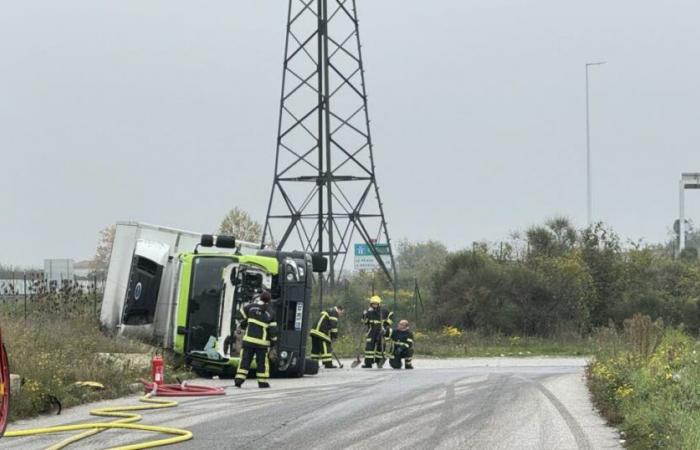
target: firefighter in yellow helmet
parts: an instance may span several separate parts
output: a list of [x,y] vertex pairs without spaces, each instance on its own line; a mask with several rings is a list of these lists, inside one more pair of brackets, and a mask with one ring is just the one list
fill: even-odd
[[375,363],[379,369],[382,367],[386,359],[384,342],[386,334],[390,329],[393,323],[393,312],[391,312],[381,306],[382,298],[374,294],[369,301],[370,305],[368,309],[363,312],[362,319],[367,328],[363,368],[371,368]]

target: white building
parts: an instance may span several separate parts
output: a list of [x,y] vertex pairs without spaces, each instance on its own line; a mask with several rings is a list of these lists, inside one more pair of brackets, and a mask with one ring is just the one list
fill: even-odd
[[74,274],[74,261],[71,259],[44,259],[44,278],[49,282],[55,282],[60,284],[64,280],[73,280]]

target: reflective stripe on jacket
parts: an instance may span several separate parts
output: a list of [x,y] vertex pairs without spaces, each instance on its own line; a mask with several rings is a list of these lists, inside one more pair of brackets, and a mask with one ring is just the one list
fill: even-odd
[[364,311],[362,317],[363,323],[368,327],[368,331],[379,330],[383,326],[389,328],[393,323],[393,313],[381,307],[375,309],[371,307]]
[[335,307],[326,311],[322,311],[321,315],[315,327],[310,332],[311,335],[316,336],[329,342],[338,338],[338,330],[337,326],[338,322],[338,316]]
[[408,348],[413,348],[414,344],[414,336],[411,330],[404,330],[392,329],[390,333],[390,338],[394,343],[396,345]]
[[242,339],[243,343],[263,347],[268,347],[277,340],[277,324],[273,319],[270,313],[260,304],[253,303],[249,303],[239,310],[239,319],[241,319],[241,327],[246,329],[245,334]]

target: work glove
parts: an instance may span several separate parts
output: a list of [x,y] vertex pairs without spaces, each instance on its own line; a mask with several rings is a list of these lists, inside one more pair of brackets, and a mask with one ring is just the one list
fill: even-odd
[[271,362],[276,362],[278,358],[277,352],[276,348],[271,348],[268,354],[268,357]]

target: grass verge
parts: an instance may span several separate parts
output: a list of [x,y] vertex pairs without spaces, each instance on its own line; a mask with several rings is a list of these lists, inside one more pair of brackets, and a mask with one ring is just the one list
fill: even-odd
[[[19,395],[14,395],[11,400],[10,419],[15,420],[29,417],[55,410],[56,406],[51,397],[59,400],[63,408],[99,400],[121,397],[132,392],[132,386],[142,378],[150,378],[150,368],[146,365],[128,363],[96,357],[96,353],[136,353],[147,354],[152,351],[151,347],[132,341],[102,335],[97,319],[84,317],[64,317],[60,315],[33,314],[26,321],[13,315],[0,312],[0,324],[8,353],[11,373],[22,376],[22,385]],[[95,381],[103,384],[105,388],[100,390],[76,385],[78,381]],[[171,364],[165,374],[174,377],[174,369]]]
[[588,384],[597,408],[610,422],[624,432],[627,447],[634,449],[695,449],[700,447],[700,346],[696,340],[681,331],[650,326],[651,320],[640,316],[631,320],[637,321],[636,332],[631,321],[626,323],[624,340],[626,345],[612,349],[601,348],[588,369]]
[[[416,355],[445,358],[454,357],[518,357],[541,356],[581,356],[593,354],[595,341],[591,338],[584,338],[572,336],[555,339],[496,335],[486,335],[476,332],[465,332],[452,327],[446,327],[439,331],[414,331]],[[339,356],[348,357],[353,357],[364,349],[364,334],[361,328],[346,329],[334,345],[334,349]]]

